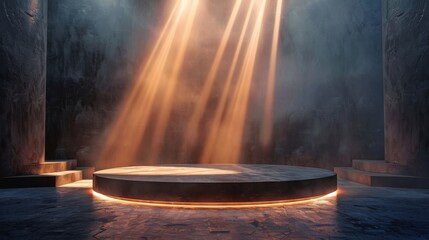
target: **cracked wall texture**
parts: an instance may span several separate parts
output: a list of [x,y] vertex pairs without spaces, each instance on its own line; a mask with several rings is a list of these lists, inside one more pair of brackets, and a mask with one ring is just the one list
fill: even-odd
[[423,0],[383,0],[383,46],[384,68],[385,110],[385,148],[386,161],[406,165],[422,174],[428,174],[429,166],[429,43],[429,1]]
[[[381,24],[381,2],[370,0],[289,0],[283,12],[276,91],[273,144],[267,153],[262,151],[259,142],[260,111],[256,110],[262,103],[253,100],[247,123],[241,162],[252,163],[278,163],[329,168],[342,165],[350,165],[353,158],[379,159],[384,158],[383,131],[383,102]],[[92,142],[100,135],[121,99],[124,87],[130,82],[140,61],[139,53],[153,34],[160,1],[108,0],[64,0],[49,2],[48,52],[47,127],[47,157],[52,158],[77,157],[81,162],[91,164]],[[175,146],[181,143],[174,133],[184,131],[182,122],[190,113],[189,107],[184,106],[181,112],[174,113],[175,121],[171,124],[172,134],[168,139],[164,152],[173,156],[179,155]],[[215,0],[212,11],[218,11],[217,6],[225,6]],[[257,83],[252,92],[258,92]]]
[[18,1],[0,0],[0,128],[0,176],[6,176],[24,173],[28,170],[27,166],[44,160],[45,122],[45,99],[46,65],[47,0],[22,0]]

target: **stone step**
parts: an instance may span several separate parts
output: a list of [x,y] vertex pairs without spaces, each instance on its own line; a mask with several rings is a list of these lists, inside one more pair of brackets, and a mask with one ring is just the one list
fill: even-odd
[[369,172],[380,173],[398,174],[401,175],[409,175],[409,171],[403,166],[395,164],[388,163],[382,160],[353,160],[352,163],[353,168],[357,170]]
[[77,160],[51,160],[31,166],[31,173],[34,174],[38,174],[54,172],[58,172],[76,169],[77,165]]
[[27,175],[7,177],[0,180],[0,187],[5,188],[15,188],[38,187],[55,187],[59,186],[76,181],[81,180],[83,175],[81,170],[67,170],[69,171],[64,171],[48,173],[44,173],[35,175]]
[[78,170],[82,171],[82,179],[93,179],[93,173],[95,172],[95,168],[93,167],[77,167],[76,170]]
[[429,179],[421,177],[405,175],[394,174],[384,173],[377,173],[358,170],[350,167],[337,167],[333,169],[337,174],[338,178],[343,179],[349,180],[363,184],[371,186],[382,187],[387,187],[410,188],[429,188]]

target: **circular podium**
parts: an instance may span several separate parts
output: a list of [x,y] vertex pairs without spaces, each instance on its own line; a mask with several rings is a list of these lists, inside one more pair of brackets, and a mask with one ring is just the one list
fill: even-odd
[[323,169],[282,165],[245,164],[178,164],[176,165],[139,166],[115,168],[98,171],[94,173],[93,190],[101,194],[116,198],[136,201],[193,204],[191,203],[206,204],[243,204],[263,202],[293,201],[318,197],[334,192],[337,188],[337,178],[334,172]]

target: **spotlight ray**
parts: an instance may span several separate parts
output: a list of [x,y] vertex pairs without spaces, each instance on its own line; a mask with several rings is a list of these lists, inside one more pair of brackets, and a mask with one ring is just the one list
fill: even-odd
[[239,79],[226,115],[225,123],[223,128],[221,128],[221,132],[222,136],[221,141],[218,141],[218,149],[222,149],[220,158],[224,161],[232,163],[237,163],[240,157],[242,142],[249,99],[251,82],[252,82],[254,68],[262,26],[263,18],[265,10],[266,0],[263,0],[257,18],[246,53],[239,77]]
[[226,27],[219,46],[207,77],[204,82],[204,84],[199,98],[196,104],[195,108],[188,124],[185,138],[185,142],[191,149],[194,145],[197,138],[201,118],[205,110],[210,94],[211,94],[214,82],[219,70],[220,64],[230,37],[231,32],[236,21],[237,16],[243,0],[236,0],[234,7]]
[[150,157],[149,158],[150,163],[154,163],[157,159],[162,143],[163,137],[164,137],[168,121],[170,116],[174,94],[183,63],[188,42],[191,34],[192,26],[194,22],[199,2],[199,0],[193,0],[191,6],[190,11],[187,17],[184,30],[178,51],[174,63],[172,72],[165,92],[164,97],[160,111],[157,117],[157,123],[153,137],[152,141]]
[[[115,162],[109,164],[116,164],[116,161],[120,161],[120,165],[126,165],[134,160],[136,152],[140,145],[140,138],[144,135],[144,131],[149,118],[147,111],[152,105],[154,95],[169,53],[176,33],[179,21],[185,7],[185,2],[177,2],[164,27],[157,42],[136,82],[133,86],[128,98],[125,101],[118,117],[112,127],[99,157],[102,160],[108,159]],[[121,141],[129,141],[129,143],[124,145]]]
[[[182,150],[198,151],[200,163],[237,163],[240,159],[250,99],[251,86],[255,79],[254,73],[261,43],[261,36],[265,13],[267,9],[267,0],[254,0],[248,1],[236,0],[232,6],[232,10],[222,30],[216,51],[210,64],[192,113],[186,125],[183,135]],[[174,110],[176,93],[184,73],[185,56],[191,48],[194,30],[194,22],[200,20],[197,15],[201,0],[178,0],[174,4],[170,13],[134,83],[130,87],[106,138],[98,158],[108,165],[129,165],[144,160],[146,164],[162,163],[158,159],[165,140],[172,112]],[[261,145],[265,148],[269,146],[272,132],[272,114],[281,12],[283,0],[276,0],[275,16],[269,63],[268,76],[260,138]],[[217,86],[221,87],[212,117],[210,118],[204,133],[200,133],[203,118],[209,105],[209,100]],[[196,149],[196,142],[204,136],[204,143],[200,149]],[[228,71],[224,73],[221,70],[224,64],[228,64]],[[229,46],[234,48],[233,54],[226,53]],[[142,148],[143,143],[149,142],[148,148]],[[233,35],[235,30],[239,36]],[[144,157],[140,158],[144,151]]]
[[274,95],[274,91],[276,76],[277,55],[278,49],[278,44],[279,36],[282,5],[283,0],[277,0],[275,19],[274,28],[272,39],[272,44],[270,60],[269,67],[269,74],[268,78],[266,94],[265,99],[264,113],[263,117],[262,128],[260,136],[260,141],[263,148],[265,151],[269,147],[271,140],[273,119],[272,121]]
[[226,107],[228,95],[231,87],[234,74],[236,70],[239,58],[244,40],[248,27],[255,0],[252,0],[249,6],[243,25],[238,42],[228,74],[219,102],[216,109],[215,115],[212,121],[208,136],[205,143],[202,156],[199,162],[206,163],[211,163],[217,160],[214,157],[215,144],[218,140],[219,132],[221,125],[222,116]]

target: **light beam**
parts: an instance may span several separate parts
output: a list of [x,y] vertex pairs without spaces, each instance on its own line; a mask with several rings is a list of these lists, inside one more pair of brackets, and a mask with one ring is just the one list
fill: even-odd
[[190,120],[187,126],[187,129],[185,137],[185,142],[191,149],[194,145],[198,135],[198,131],[200,124],[201,118],[204,112],[207,105],[208,100],[212,91],[213,85],[217,76],[222,58],[224,55],[226,47],[229,41],[231,32],[236,21],[237,16],[243,0],[236,0],[234,7],[226,27],[211,67],[207,77],[204,82],[202,90]]
[[262,128],[260,136],[260,141],[263,148],[266,151],[270,145],[271,142],[273,122],[272,118],[273,112],[274,90],[276,78],[277,55],[278,49],[278,44],[280,28],[280,24],[282,7],[282,0],[277,0],[275,19],[273,35],[272,40],[272,44],[270,60],[269,67],[269,73],[266,93],[263,119]]

